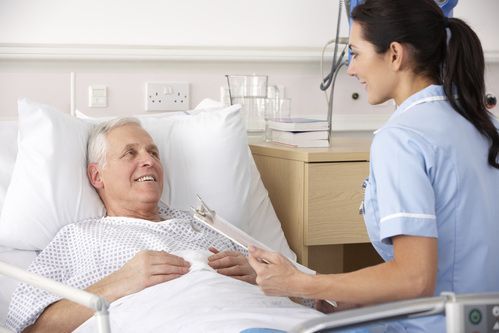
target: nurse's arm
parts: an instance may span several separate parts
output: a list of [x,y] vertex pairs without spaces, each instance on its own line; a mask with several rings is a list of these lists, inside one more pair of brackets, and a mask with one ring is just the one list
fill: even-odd
[[338,302],[350,303],[364,305],[421,297],[433,296],[435,291],[438,257],[438,243],[437,238],[409,236],[398,236],[393,238],[394,256],[392,261],[387,262],[349,273],[320,275],[314,276],[300,276],[299,283],[292,287],[295,292],[301,296],[318,299],[332,299]]

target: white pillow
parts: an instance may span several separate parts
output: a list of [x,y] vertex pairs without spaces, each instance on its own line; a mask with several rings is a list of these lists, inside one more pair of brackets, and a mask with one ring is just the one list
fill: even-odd
[[13,248],[31,250],[43,249],[55,235],[62,226],[86,218],[102,216],[104,211],[103,206],[95,191],[91,187],[86,176],[86,143],[91,125],[69,115],[62,113],[47,105],[33,103],[27,100],[19,100],[19,115],[18,152],[10,184],[7,191],[0,219],[0,245]]
[[[237,106],[227,108],[200,112],[195,115],[185,115],[162,117],[139,117],[144,127],[151,135],[159,148],[165,171],[165,185],[162,200],[174,208],[186,210],[197,205],[195,194],[199,194],[207,204],[232,223],[272,248],[294,259],[294,255],[289,248],[247,145],[246,131]],[[0,220],[0,245],[26,249],[43,249],[62,226],[85,218],[103,215],[103,206],[86,177],[85,153],[90,123],[56,111],[50,107],[21,99],[19,103],[19,119],[20,141],[18,157]]]
[[16,121],[0,121],[0,213],[3,206],[4,201],[8,186],[9,185],[15,162],[17,153],[17,137],[18,127]]

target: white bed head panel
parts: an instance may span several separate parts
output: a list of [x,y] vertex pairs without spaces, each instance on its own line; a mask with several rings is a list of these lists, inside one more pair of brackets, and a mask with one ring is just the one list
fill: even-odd
[[[12,119],[0,119],[0,208],[0,215],[3,204],[14,166],[17,153],[17,134],[18,128],[17,121]],[[36,251],[24,251],[7,248],[0,246],[0,260],[9,263],[14,264],[22,268],[27,268],[36,255]],[[0,274],[0,326],[5,322],[7,311],[11,296],[17,285],[17,282]]]
[[0,213],[2,208],[6,193],[14,166],[17,153],[17,134],[18,126],[16,120],[0,120]]

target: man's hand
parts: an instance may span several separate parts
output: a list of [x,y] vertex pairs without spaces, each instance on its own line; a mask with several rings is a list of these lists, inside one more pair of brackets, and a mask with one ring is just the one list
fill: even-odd
[[240,253],[235,251],[228,251],[220,252],[216,249],[210,246],[209,250],[215,254],[208,258],[208,264],[219,273],[230,277],[253,284],[257,283],[256,282],[256,274],[255,272],[248,262],[247,258]]
[[111,302],[121,297],[135,293],[151,286],[177,278],[185,274],[189,271],[190,264],[182,258],[162,251],[145,250],[139,252],[120,269],[105,278],[96,284],[96,286],[106,299]]
[[[107,301],[112,302],[120,298],[142,290],[147,287],[151,286],[174,279],[188,272],[190,264],[180,257],[161,251],[149,251],[145,250],[138,253],[120,269],[87,288],[86,291],[93,293],[105,298]],[[64,299],[54,303],[47,307],[33,325],[29,326],[24,332],[71,332],[94,314],[92,310],[75,303]]]

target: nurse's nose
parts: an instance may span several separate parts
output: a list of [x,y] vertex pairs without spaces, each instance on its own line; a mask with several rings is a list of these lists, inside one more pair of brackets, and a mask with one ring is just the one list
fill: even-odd
[[347,74],[351,76],[355,76],[356,78],[356,74],[353,62],[351,61],[350,61],[347,68]]

